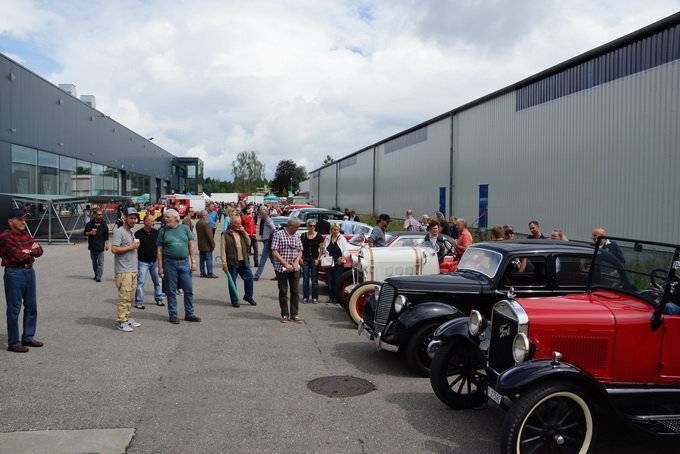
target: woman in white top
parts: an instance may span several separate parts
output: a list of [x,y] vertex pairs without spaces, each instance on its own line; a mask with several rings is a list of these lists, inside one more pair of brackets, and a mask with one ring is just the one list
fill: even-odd
[[338,286],[340,276],[344,270],[344,259],[348,254],[347,250],[349,245],[346,239],[340,233],[340,226],[337,224],[332,224],[330,234],[325,237],[323,248],[324,255],[333,259],[333,266],[327,269],[329,292],[329,303],[337,303],[339,298],[343,296],[339,293],[343,290]]

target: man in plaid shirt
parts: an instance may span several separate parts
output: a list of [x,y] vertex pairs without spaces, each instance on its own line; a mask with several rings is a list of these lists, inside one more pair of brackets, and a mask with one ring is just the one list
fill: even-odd
[[[20,353],[28,352],[28,347],[40,347],[44,344],[34,339],[37,322],[36,280],[33,265],[36,257],[40,257],[43,251],[40,245],[31,237],[26,228],[25,214],[22,209],[11,209],[8,218],[9,229],[0,233],[0,255],[2,259],[2,264],[5,268],[4,282],[7,310],[8,351]],[[20,337],[18,320],[23,303],[24,308],[23,335]]]
[[[296,234],[300,224],[299,218],[291,218],[284,229],[277,231],[273,236],[271,248],[273,257],[277,260],[273,263],[278,283],[279,295],[279,300],[281,311],[281,322],[284,323],[290,320],[300,323],[303,321],[298,315],[299,284],[301,260],[303,248],[300,236]],[[288,288],[290,288],[290,309],[289,309],[287,296]]]

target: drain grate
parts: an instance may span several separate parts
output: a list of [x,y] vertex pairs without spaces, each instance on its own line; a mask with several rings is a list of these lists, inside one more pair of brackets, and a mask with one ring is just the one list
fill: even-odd
[[351,376],[329,376],[325,377],[320,377],[313,380],[309,381],[307,385],[310,390],[316,393],[329,397],[337,398],[342,397],[351,397],[366,394],[376,389],[373,383],[367,380]]

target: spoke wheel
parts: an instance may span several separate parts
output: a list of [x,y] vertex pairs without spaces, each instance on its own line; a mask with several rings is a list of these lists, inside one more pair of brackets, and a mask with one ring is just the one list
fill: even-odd
[[593,440],[594,428],[593,416],[584,391],[574,385],[557,383],[546,387],[541,386],[522,395],[512,406],[506,417],[503,429],[502,442],[502,452],[517,454],[551,453],[570,454],[586,454]]
[[444,345],[440,347],[432,361],[430,371],[430,379],[433,390],[439,399],[444,403],[454,409],[463,409],[477,407],[485,402],[487,381],[484,356],[477,346],[468,341],[463,341],[454,338],[446,340]]

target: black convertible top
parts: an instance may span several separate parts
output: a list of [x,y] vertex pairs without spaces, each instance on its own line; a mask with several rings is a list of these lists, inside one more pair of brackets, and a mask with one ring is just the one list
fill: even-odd
[[544,239],[537,240],[523,239],[517,240],[493,241],[472,244],[470,247],[477,247],[495,251],[502,254],[531,253],[581,253],[592,254],[594,251],[594,246],[584,242],[565,241]]

